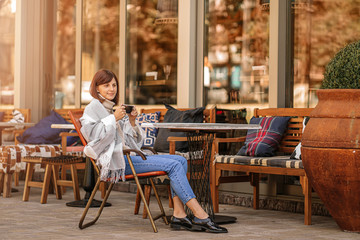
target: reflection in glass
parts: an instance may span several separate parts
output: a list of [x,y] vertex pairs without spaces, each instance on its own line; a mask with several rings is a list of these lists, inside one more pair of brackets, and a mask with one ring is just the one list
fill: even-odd
[[16,0],[4,0],[0,2],[0,25],[1,23],[0,32],[0,95],[0,107],[8,108],[13,107],[14,103],[14,59],[15,49],[14,51],[15,43],[15,14]]
[[205,0],[204,65],[204,104],[255,104],[266,105],[268,102],[268,85],[269,87],[268,72],[269,12],[262,10],[258,0]]
[[55,99],[54,108],[73,108],[75,105],[75,48],[76,44],[75,33],[75,6],[76,0],[58,0],[57,5],[56,50],[56,67],[55,92]]
[[82,46],[82,79],[81,104],[87,104],[92,98],[89,93],[89,86],[93,76],[97,70],[104,68],[112,70],[116,74],[118,75],[119,69],[119,1],[101,0],[83,0],[83,23]]
[[176,94],[177,58],[178,26],[177,28],[178,5],[178,0],[145,0],[147,1],[127,0],[127,7],[126,66],[126,87],[125,102],[132,104],[161,104],[164,102],[173,104],[177,103]]
[[324,1],[320,0],[307,0],[300,4],[295,4],[292,13],[294,21],[293,26],[294,38],[294,63],[294,107],[315,107],[317,103],[316,90],[320,87],[326,65],[341,48],[350,43],[360,39],[360,0],[349,0],[345,1],[341,0]]

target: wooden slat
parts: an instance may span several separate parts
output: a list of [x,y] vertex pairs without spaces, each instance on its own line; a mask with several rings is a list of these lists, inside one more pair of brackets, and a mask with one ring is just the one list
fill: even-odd
[[43,182],[41,182],[29,181],[28,184],[29,187],[32,187],[43,188]]
[[72,181],[68,180],[57,180],[57,185],[62,186],[72,187],[73,185]]
[[259,173],[270,174],[280,175],[301,176],[305,176],[305,172],[304,169],[284,168],[271,167],[257,166],[242,165],[236,164],[220,163],[216,163],[216,168],[222,170],[236,171],[245,172]]

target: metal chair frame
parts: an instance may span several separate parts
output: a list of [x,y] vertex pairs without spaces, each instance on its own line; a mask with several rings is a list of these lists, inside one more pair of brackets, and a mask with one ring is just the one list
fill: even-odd
[[[131,159],[130,153],[134,152],[141,156],[144,161],[146,158],[141,152],[134,149],[127,149],[123,151],[127,158],[131,169],[133,174],[131,175],[126,175],[126,180],[134,179],[149,217],[152,227],[155,233],[158,232],[154,221],[161,217],[168,226],[168,223],[165,212],[160,199],[156,188],[152,180],[152,177],[166,175],[166,172],[160,171],[153,172],[149,172],[137,174]],[[98,177],[97,181],[79,222],[79,228],[82,229],[86,228],[96,223],[100,216],[107,200],[114,185],[115,184],[111,182],[106,191],[105,196],[96,216],[93,220],[84,224],[84,221],[92,202],[101,182],[100,177]],[[149,178],[152,187],[160,209],[161,214],[153,218],[151,213],[139,181],[139,178]],[[69,115],[81,140],[84,145],[86,145],[86,141],[82,135],[80,130],[81,124],[79,120],[83,113],[82,109],[75,111],[69,111]],[[93,165],[98,174],[98,176],[100,172],[100,168],[96,164],[95,160],[90,158]]]

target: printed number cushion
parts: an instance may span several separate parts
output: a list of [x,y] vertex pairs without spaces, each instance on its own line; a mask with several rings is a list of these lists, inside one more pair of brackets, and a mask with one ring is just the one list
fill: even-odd
[[274,156],[280,144],[280,142],[285,131],[290,117],[265,117],[257,118],[253,117],[250,121],[250,124],[260,124],[263,129],[255,130],[248,130],[245,143],[243,147],[242,146],[237,155],[249,156],[260,157],[265,157]]
[[[157,136],[158,130],[157,128],[153,128],[145,127],[147,128],[143,128],[146,134],[146,138],[144,140],[143,146],[148,147],[153,147],[154,144]],[[145,114],[143,113],[138,116],[137,115],[137,120],[140,125],[143,123],[158,123],[159,121],[160,116],[160,112],[157,112],[153,113]]]

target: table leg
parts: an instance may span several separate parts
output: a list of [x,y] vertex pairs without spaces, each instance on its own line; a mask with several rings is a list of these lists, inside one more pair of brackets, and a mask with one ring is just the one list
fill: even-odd
[[[210,183],[210,166],[212,159],[212,149],[215,133],[204,133],[188,132],[187,135],[189,150],[190,163],[189,166],[190,180],[190,184],[196,196],[198,201],[203,208],[214,221],[219,224],[224,223],[232,223],[236,221],[235,217],[215,215],[214,212],[211,196]],[[187,208],[187,214],[192,215],[191,211]]]

